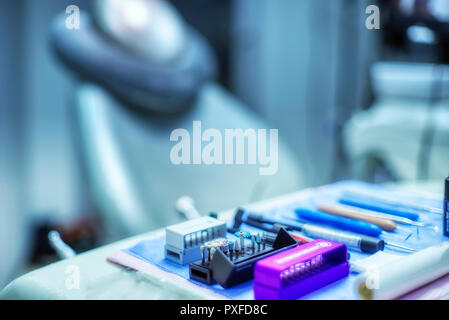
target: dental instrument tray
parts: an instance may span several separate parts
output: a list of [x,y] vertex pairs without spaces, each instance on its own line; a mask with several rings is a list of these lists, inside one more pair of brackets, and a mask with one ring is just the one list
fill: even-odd
[[348,255],[346,245],[325,240],[319,239],[282,252],[260,260],[256,263],[254,271],[254,296],[256,300],[274,300],[297,299],[304,295],[345,277],[349,274],[349,268]]
[[[253,213],[263,214],[264,219],[278,221],[288,224],[302,224],[295,214],[295,209],[301,206],[313,205],[317,203],[338,204],[338,200],[349,191],[367,194],[377,197],[389,197],[402,202],[422,206],[434,208],[440,212],[422,210],[418,221],[422,226],[401,223],[400,229],[393,232],[384,232],[378,240],[384,242],[395,242],[419,251],[448,240],[441,231],[442,217],[442,197],[436,197],[393,189],[389,187],[369,184],[357,181],[344,181],[310,190],[304,190],[277,200],[264,202],[260,204],[250,204],[245,207],[246,213],[241,217],[244,221]],[[205,298],[248,300],[254,299],[254,282],[257,286],[262,283],[269,288],[271,284],[261,281],[259,275],[252,281],[246,281],[225,289],[218,283],[210,285],[205,281],[192,276],[189,264],[181,265],[165,258],[166,234],[164,230],[150,235],[143,235],[139,240],[108,257],[109,261],[140,271],[156,280],[160,279],[176,285],[176,288],[185,288],[185,293],[196,292]],[[205,244],[218,238],[227,238],[227,249],[225,241],[223,250],[229,250],[224,256],[230,259],[232,249],[232,262],[236,261],[235,256],[240,231],[246,234],[259,233],[262,239],[270,237],[266,241],[266,248],[276,237],[279,229],[270,227],[274,225],[266,224],[268,230],[263,229],[243,223],[235,231],[231,228],[235,221],[228,215],[223,214],[216,222],[220,224],[224,222],[229,229],[227,233],[210,233],[209,239],[204,232],[203,242],[195,249],[197,256],[191,263],[195,262],[200,272],[208,272],[208,268],[201,268],[202,252],[205,252],[205,265],[208,258],[207,251],[214,249],[221,240],[211,246]],[[346,277],[308,293],[299,299],[360,299],[360,295],[355,285],[358,274],[355,270]],[[372,252],[362,251],[356,246],[346,245],[352,262],[368,258]],[[409,252],[393,246],[385,246],[385,253],[395,256],[409,255]],[[331,239],[326,239],[318,231],[307,236],[316,239],[322,239],[341,243],[336,236]],[[248,253],[252,252],[252,241],[245,237]],[[210,272],[212,281],[223,274],[214,274],[215,268]],[[431,294],[431,288],[426,288],[422,294]],[[192,238],[192,244],[196,243],[195,239],[202,240],[200,236]],[[186,235],[186,241],[190,248],[190,236]],[[297,249],[307,248],[307,244],[302,244]],[[258,268],[255,264],[253,271],[259,273]],[[318,281],[324,281],[323,277],[318,277]],[[226,261],[225,266],[230,266],[230,262]],[[258,243],[256,234],[256,251]],[[261,252],[264,245],[261,243]],[[289,288],[288,284],[282,287]],[[269,234],[271,228],[273,233]],[[283,291],[288,289],[279,289]]]
[[254,265],[260,260],[297,246],[297,242],[285,229],[281,228],[273,241],[267,233],[261,238],[259,233],[250,235],[251,245],[246,245],[242,231],[240,238],[234,241],[223,238],[214,240],[206,243],[201,249],[202,256],[201,260],[190,264],[189,269],[190,279],[209,284],[219,283],[222,287],[227,288],[249,280],[253,278]]

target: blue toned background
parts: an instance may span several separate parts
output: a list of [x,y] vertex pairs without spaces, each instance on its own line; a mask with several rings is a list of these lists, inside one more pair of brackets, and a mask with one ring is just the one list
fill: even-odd
[[[153,230],[184,219],[175,209],[175,200],[182,195],[191,195],[203,215],[305,188],[351,179],[398,185],[406,189],[441,193],[449,159],[449,99],[448,38],[449,8],[446,1],[260,0],[127,0],[116,2],[89,0],[2,0],[0,4],[0,256],[0,289],[19,275],[60,259],[48,243],[48,231],[57,229],[65,241],[79,253],[146,231]],[[132,98],[141,97],[144,103],[165,111],[179,96],[173,91],[163,99],[151,92],[136,93],[129,80],[146,79],[151,73],[151,84],[171,86],[175,82],[149,72],[166,68],[171,75],[180,62],[190,57],[189,46],[181,47],[176,61],[168,66],[138,55],[123,40],[100,28],[100,18],[107,10],[95,4],[123,3],[129,24],[142,17],[132,4],[165,3],[174,20],[156,23],[142,34],[162,34],[170,28],[189,26],[197,31],[197,39],[204,39],[201,69],[209,61],[211,77],[199,85],[184,111],[174,115],[140,108],[97,79],[109,78],[111,69],[118,77],[113,82]],[[223,129],[231,126],[280,129],[279,175],[263,179],[251,171],[254,167],[175,167],[169,162],[170,132],[179,126],[184,127],[204,118],[205,126]],[[67,5],[79,6],[84,20],[94,22],[80,32],[93,32],[93,38],[64,56],[57,40],[67,40],[70,33],[54,21],[63,21]],[[369,30],[365,27],[366,7],[371,4],[379,5],[380,30]],[[131,61],[141,67],[139,75],[131,74],[131,68],[115,69]],[[104,67],[111,52],[119,52],[120,63]],[[94,68],[85,60],[68,63],[69,58],[93,57],[96,52]],[[161,47],[145,38],[150,51]],[[122,25],[115,29],[120,33],[130,26]],[[143,81],[134,81],[135,86],[145,87]]]

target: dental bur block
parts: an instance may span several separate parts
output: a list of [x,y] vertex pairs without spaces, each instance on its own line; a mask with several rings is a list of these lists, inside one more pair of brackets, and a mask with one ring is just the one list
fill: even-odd
[[226,226],[225,222],[209,217],[201,217],[196,219],[195,219],[167,227],[166,232],[165,258],[180,264],[187,264],[201,259],[201,253],[200,246],[207,241],[226,236]]
[[[224,288],[228,288],[249,280],[253,278],[254,265],[259,260],[297,246],[297,241],[282,227],[272,242],[266,237],[260,238],[261,242],[252,242],[252,245],[246,245],[240,246],[238,252],[236,247],[231,250],[219,248],[209,255],[207,258],[203,255],[202,260],[189,264],[190,279],[208,284],[218,283]],[[241,239],[244,242],[243,236]]]
[[258,261],[255,266],[254,273],[254,296],[256,300],[290,300],[297,299],[309,293],[349,275],[349,266],[347,249],[346,245],[325,240],[318,239],[314,241],[304,244]]

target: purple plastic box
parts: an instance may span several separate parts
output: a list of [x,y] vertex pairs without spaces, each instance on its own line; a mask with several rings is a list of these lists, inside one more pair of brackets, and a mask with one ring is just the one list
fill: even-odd
[[313,291],[323,287],[348,275],[349,271],[348,255],[346,245],[325,240],[318,239],[261,260],[256,263],[254,271],[254,295],[256,300],[288,300],[297,299]]

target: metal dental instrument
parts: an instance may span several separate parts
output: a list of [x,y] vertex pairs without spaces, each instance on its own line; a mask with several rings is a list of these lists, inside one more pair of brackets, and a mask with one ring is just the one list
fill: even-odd
[[234,228],[244,223],[269,232],[276,233],[282,226],[288,230],[294,230],[299,231],[312,238],[319,238],[346,244],[348,247],[359,250],[366,253],[374,253],[380,250],[384,250],[385,246],[387,245],[409,251],[417,251],[414,249],[373,237],[329,228],[311,224],[302,224],[295,222],[295,224],[291,224],[270,219],[258,214],[248,214],[246,220],[242,220],[243,216],[244,210],[238,210],[234,218],[235,222]]
[[381,241],[384,241],[385,245],[398,248],[405,250],[410,251],[416,252],[417,250],[412,248],[395,243],[383,240]]
[[[337,230],[335,229],[322,227],[320,226],[308,224],[302,224],[297,226],[288,224],[290,225],[287,226],[296,228],[297,231],[302,231],[304,234],[313,238],[321,238],[333,241],[344,243],[350,246],[358,248],[362,252],[372,253],[379,250],[383,250],[385,246],[389,246],[399,248],[404,250],[409,251],[415,252],[415,249],[392,242],[387,241],[373,237],[369,236],[362,235],[350,232]],[[377,250],[370,252],[367,250],[374,250],[371,248],[377,248]]]

